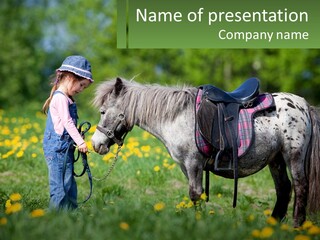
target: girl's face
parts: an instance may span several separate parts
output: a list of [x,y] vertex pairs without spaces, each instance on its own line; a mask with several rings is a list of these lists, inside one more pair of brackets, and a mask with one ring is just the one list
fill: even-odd
[[83,79],[79,80],[76,80],[72,81],[68,88],[68,95],[73,96],[77,94],[82,92],[83,90],[89,86],[91,82],[87,79]]
[[89,86],[91,82],[87,79],[84,78],[80,79],[79,80],[76,76],[71,76],[69,75],[61,82],[61,86],[66,95],[73,96],[77,94],[82,92],[83,90]]

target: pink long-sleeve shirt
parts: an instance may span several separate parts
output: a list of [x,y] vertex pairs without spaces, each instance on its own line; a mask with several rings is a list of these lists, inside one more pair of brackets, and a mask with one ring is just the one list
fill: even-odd
[[70,115],[69,110],[69,104],[73,103],[72,99],[71,99],[64,94],[54,94],[54,95],[50,103],[49,109],[54,127],[55,132],[60,135],[62,135],[65,128],[69,134],[76,144],[79,146],[84,143],[84,139],[82,138],[75,125]]

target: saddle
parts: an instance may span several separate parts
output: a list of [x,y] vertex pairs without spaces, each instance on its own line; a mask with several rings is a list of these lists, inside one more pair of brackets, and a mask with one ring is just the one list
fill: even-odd
[[241,108],[247,108],[251,106],[256,98],[259,94],[259,80],[255,78],[251,78],[247,80],[235,90],[230,93],[211,85],[204,85],[200,86],[198,91],[203,92],[196,112],[196,123],[203,138],[213,147],[210,159],[205,168],[207,175],[209,171],[232,171],[235,184],[233,208],[236,206],[237,187],[238,177],[238,145],[239,147],[238,130],[239,112]]

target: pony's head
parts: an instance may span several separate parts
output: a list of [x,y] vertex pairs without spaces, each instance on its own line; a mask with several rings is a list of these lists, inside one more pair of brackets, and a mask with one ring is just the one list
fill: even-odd
[[109,152],[111,146],[114,144],[122,145],[125,136],[132,128],[134,124],[129,124],[128,119],[126,115],[125,109],[125,104],[122,99],[126,88],[125,83],[127,82],[119,78],[115,80],[105,82],[99,85],[96,91],[94,101],[94,105],[100,109],[100,120],[98,124],[97,128],[94,134],[91,139],[93,147],[96,152],[100,154],[105,154]]

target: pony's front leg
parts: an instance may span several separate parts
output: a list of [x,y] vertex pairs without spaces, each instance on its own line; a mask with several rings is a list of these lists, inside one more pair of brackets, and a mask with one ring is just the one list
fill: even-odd
[[200,197],[203,192],[202,182],[203,180],[203,167],[202,162],[194,159],[189,161],[188,161],[185,167],[186,167],[188,180],[189,180],[189,193],[190,199],[194,202],[195,202],[200,199]]

